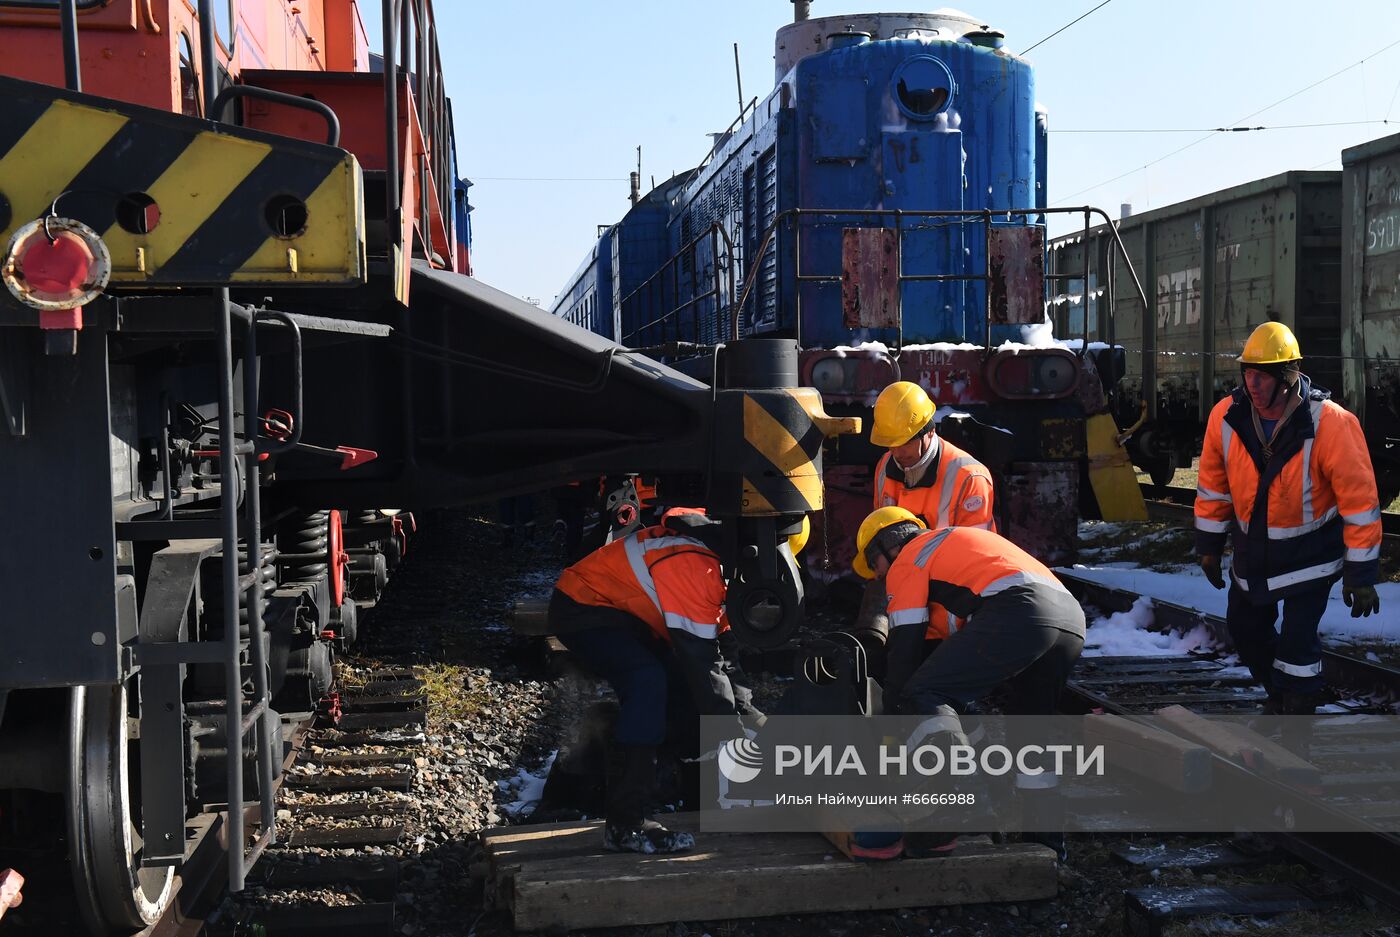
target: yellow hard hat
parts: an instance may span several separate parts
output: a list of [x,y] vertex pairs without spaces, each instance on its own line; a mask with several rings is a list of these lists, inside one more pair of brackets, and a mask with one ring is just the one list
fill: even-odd
[[928,426],[933,417],[936,408],[924,390],[917,384],[905,380],[888,385],[880,394],[875,404],[871,441],[874,445],[885,448],[892,448],[904,445]]
[[1242,355],[1237,358],[1238,363],[1250,365],[1264,365],[1279,364],[1300,360],[1302,356],[1299,344],[1291,330],[1284,323],[1270,321],[1262,324],[1255,329],[1246,342]]
[[797,556],[807,543],[809,539],[811,530],[810,518],[804,515],[801,529],[796,533],[790,535],[785,539],[793,556]]
[[852,566],[856,573],[866,579],[875,579],[875,574],[866,560],[865,555],[866,549],[878,534],[884,530],[897,524],[911,522],[922,528],[926,527],[923,521],[907,509],[895,506],[887,506],[875,510],[864,519],[857,533],[857,550]]

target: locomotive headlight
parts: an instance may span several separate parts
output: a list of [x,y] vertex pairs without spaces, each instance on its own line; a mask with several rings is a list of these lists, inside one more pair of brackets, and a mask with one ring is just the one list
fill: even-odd
[[31,222],[18,229],[11,238],[0,271],[0,277],[15,298],[26,305],[44,311],[75,309],[85,305],[100,295],[107,285],[111,271],[110,253],[98,234],[77,220],[49,217]]
[[1068,393],[1074,388],[1079,370],[1077,361],[1057,355],[1040,357],[1035,368],[1036,380],[1036,388],[1041,395],[1060,396]]
[[996,395],[1008,399],[1057,399],[1071,395],[1077,385],[1081,368],[1077,357],[1070,351],[1058,348],[998,352],[991,358],[986,367],[987,381]]
[[842,360],[834,357],[826,357],[816,362],[813,366],[811,373],[811,382],[814,387],[824,394],[837,394],[842,392],[845,388],[847,374]]

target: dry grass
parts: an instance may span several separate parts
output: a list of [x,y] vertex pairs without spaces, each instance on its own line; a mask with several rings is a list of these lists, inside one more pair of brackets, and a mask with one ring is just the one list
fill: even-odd
[[428,700],[429,719],[436,726],[451,721],[463,721],[480,713],[488,701],[484,688],[490,680],[472,672],[471,668],[445,663],[437,663],[416,668],[424,684]]

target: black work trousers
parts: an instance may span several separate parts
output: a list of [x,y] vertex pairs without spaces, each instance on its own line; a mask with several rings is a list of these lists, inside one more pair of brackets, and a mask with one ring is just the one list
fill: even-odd
[[1281,600],[1283,611],[1280,631],[1274,628],[1279,615],[1279,601],[1256,604],[1232,581],[1228,595],[1226,619],[1231,638],[1242,661],[1270,695],[1280,692],[1315,696],[1325,688],[1321,670],[1321,645],[1318,633],[1320,618],[1325,610],[1332,585],[1331,581]]
[[1013,587],[988,598],[960,630],[949,636],[916,670],[903,687],[898,704],[901,713],[930,714],[944,704],[961,711],[1002,684],[1009,683],[1010,695],[1008,715],[1051,715],[1057,711],[1058,699],[1083,647],[1085,623],[1082,609],[1069,594],[1039,585]]

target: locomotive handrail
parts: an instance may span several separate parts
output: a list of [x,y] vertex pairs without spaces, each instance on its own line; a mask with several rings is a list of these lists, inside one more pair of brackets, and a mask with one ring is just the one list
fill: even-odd
[[[719,242],[722,238],[724,246],[724,257],[730,258],[730,267],[728,298],[731,305],[734,299],[734,279],[732,261],[734,251],[732,239],[719,223],[715,222],[679,250],[655,273],[621,299],[617,308],[621,309],[663,277],[687,253],[694,255],[696,248],[708,238],[712,243],[711,251],[715,259],[714,285],[703,293],[696,293],[696,266],[692,255],[691,284],[691,297],[659,316],[639,326],[622,337],[625,345],[626,340],[640,335],[705,299],[715,296],[717,312],[724,295],[721,279]],[[679,293],[678,286],[674,293]]]
[[333,109],[322,101],[244,84],[226,87],[215,98],[205,116],[212,120],[222,122],[223,113],[231,102],[237,98],[250,97],[265,99],[271,102],[314,112],[325,119],[327,126],[327,146],[339,146],[341,129],[339,120]]
[[[292,450],[299,444],[303,433],[304,395],[303,345],[300,326],[291,314],[273,310],[253,310],[249,331],[255,330],[260,321],[276,321],[286,327],[291,335],[293,368],[292,383],[292,394],[294,402],[290,432],[286,439],[281,440],[261,438],[257,448],[260,453],[276,454]],[[247,404],[255,414],[261,410],[253,404]]]
[[[431,0],[382,0],[382,48],[385,96],[386,172],[386,214],[390,253],[403,252],[401,195],[404,169],[400,164],[398,124],[398,87],[400,79],[411,81],[427,154],[420,172],[431,177],[439,211],[445,223],[452,213],[452,180],[447,177],[449,162],[445,150],[451,143],[447,98]],[[420,188],[420,219],[429,224],[430,194],[427,185]],[[423,240],[431,257],[431,231],[425,231]],[[409,67],[410,54],[414,57],[413,67]]]
[[[894,218],[896,230],[903,230],[903,218],[948,218],[959,224],[977,221],[990,228],[993,219],[999,216],[1007,217],[1078,213],[1100,216],[1105,220],[1145,310],[1148,306],[1145,292],[1115,225],[1104,210],[1091,206],[1018,209],[933,210],[877,209],[787,209],[779,213],[767,230],[758,252],[751,262],[738,303],[733,307],[731,332],[736,340],[740,332],[740,316],[761,268],[761,263],[781,224],[805,216]],[[840,274],[803,274],[800,267],[802,226],[798,225],[794,244],[795,262],[794,283],[840,281]],[[899,274],[900,282],[967,280],[984,281],[990,280],[990,271],[977,274]],[[799,288],[795,301],[795,329],[800,344],[801,312],[801,292]],[[1082,357],[1088,350],[1087,321],[1086,315],[1086,331],[1080,352]],[[985,318],[990,334],[991,316],[987,308]],[[990,346],[989,334],[985,345]]]

